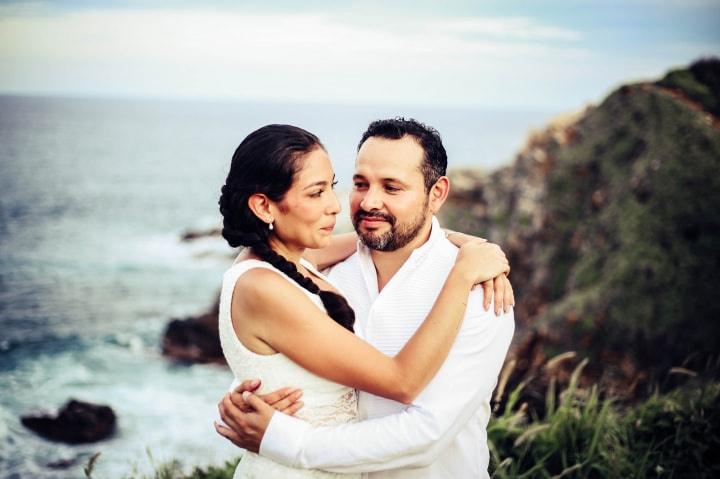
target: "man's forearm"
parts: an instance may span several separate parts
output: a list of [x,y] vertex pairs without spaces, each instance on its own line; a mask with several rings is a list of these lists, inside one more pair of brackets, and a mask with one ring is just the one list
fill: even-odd
[[[455,417],[449,428],[436,427],[437,419],[428,411],[412,405],[400,413],[380,418],[330,427],[315,428],[296,418],[280,414],[274,416],[261,445],[260,454],[290,466],[309,469],[320,469],[343,473],[370,472],[407,467],[420,467],[431,464],[487,399],[479,394]],[[288,456],[288,451],[295,452]]]

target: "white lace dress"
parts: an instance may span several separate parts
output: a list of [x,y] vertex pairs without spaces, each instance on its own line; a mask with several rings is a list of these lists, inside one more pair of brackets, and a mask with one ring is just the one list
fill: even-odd
[[[233,386],[246,379],[261,378],[262,384],[258,394],[270,392],[285,386],[302,388],[304,406],[295,416],[315,425],[322,426],[351,422],[356,420],[357,412],[357,397],[354,389],[324,379],[304,369],[282,354],[262,355],[252,352],[242,344],[235,333],[231,321],[231,304],[233,291],[238,278],[247,271],[254,268],[266,268],[276,271],[307,294],[314,303],[324,311],[322,303],[318,296],[310,293],[267,262],[251,259],[234,263],[223,277],[219,314],[219,332],[222,348],[226,359],[235,376]],[[245,452],[234,474],[234,479],[243,478],[276,478],[280,479],[305,478],[359,478],[360,474],[338,474],[317,470],[307,470],[291,468],[250,452]],[[319,275],[309,264],[302,264]]]

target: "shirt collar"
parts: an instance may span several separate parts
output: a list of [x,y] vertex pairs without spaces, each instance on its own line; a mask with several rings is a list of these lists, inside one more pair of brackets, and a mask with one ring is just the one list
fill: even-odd
[[[431,250],[445,238],[443,231],[440,226],[437,218],[433,215],[431,226],[430,236],[426,242],[417,248],[413,250],[410,256],[401,267],[396,274],[400,274],[403,270],[413,267],[427,257]],[[368,247],[364,245],[360,239],[357,240],[357,251],[360,262],[361,270],[372,299],[374,300],[378,293],[377,280],[377,273]]]

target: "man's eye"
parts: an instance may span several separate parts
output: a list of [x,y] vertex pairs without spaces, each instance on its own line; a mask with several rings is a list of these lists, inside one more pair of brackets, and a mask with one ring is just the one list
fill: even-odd
[[366,187],[367,186],[366,183],[360,182],[356,182],[355,181],[354,186],[356,189],[361,189]]
[[395,192],[400,191],[400,188],[399,188],[392,186],[388,185],[386,186],[385,187],[386,191],[391,192]]

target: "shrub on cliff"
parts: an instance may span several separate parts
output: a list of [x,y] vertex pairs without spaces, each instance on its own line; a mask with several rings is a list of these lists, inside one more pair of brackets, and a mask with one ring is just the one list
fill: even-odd
[[696,62],[687,69],[679,69],[670,71],[663,79],[657,82],[658,85],[668,88],[676,89],[685,94],[689,98],[700,103],[704,109],[717,117],[720,117],[720,98],[718,94],[720,91],[720,59],[714,58],[709,58]]

